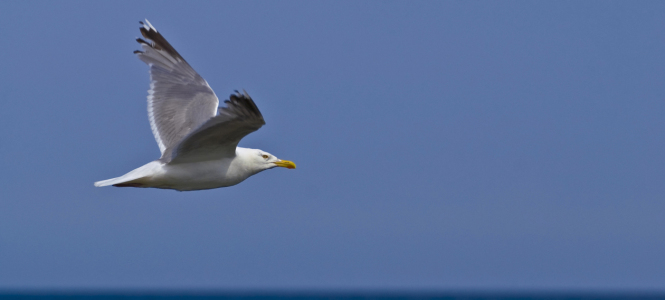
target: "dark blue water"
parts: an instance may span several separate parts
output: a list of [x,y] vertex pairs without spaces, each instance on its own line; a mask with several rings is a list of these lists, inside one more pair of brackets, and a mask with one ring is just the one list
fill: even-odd
[[639,300],[654,299],[665,299],[665,294],[648,293],[333,293],[217,293],[204,294],[198,293],[63,293],[12,292],[8,293],[0,293],[0,299],[56,299],[79,300],[93,299],[114,300],[147,300],[151,299],[172,300],[198,299],[203,300],[224,299],[253,300],[276,299],[384,299],[432,299],[477,300],[491,299],[496,300],[512,299],[525,300],[537,299],[548,300],[602,300],[635,299]]

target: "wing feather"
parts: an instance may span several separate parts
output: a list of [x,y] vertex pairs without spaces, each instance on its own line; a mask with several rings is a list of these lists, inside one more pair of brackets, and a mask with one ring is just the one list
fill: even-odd
[[245,92],[241,93],[237,92],[231,96],[224,102],[228,105],[219,109],[219,114],[185,137],[181,143],[174,149],[168,149],[162,159],[166,162],[175,163],[201,161],[217,159],[234,156],[237,145],[242,138],[250,133],[255,131],[262,127],[265,123],[261,113],[250,96]]
[[135,51],[139,59],[149,65],[150,76],[151,80],[148,98],[148,112],[151,128],[163,157],[166,150],[174,147],[186,136],[216,115],[219,101],[213,91],[208,84],[182,57],[150,23],[146,20],[140,30],[144,39],[138,38],[137,42],[141,45],[142,51]]

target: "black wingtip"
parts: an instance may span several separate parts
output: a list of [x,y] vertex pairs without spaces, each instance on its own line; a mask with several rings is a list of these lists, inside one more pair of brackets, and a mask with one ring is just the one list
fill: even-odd
[[228,100],[223,101],[231,106],[242,107],[247,110],[253,114],[260,116],[262,119],[262,116],[258,108],[251,97],[244,89],[242,94],[237,90],[235,90],[235,94],[231,94]]

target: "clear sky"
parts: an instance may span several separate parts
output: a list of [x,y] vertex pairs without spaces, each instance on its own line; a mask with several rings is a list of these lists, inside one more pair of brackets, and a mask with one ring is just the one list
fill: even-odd
[[[583,289],[665,290],[665,2],[559,1],[303,1],[183,2],[161,1],[0,1],[0,235],[0,289],[411,289]],[[297,163],[298,170],[274,169],[259,174],[234,187],[194,192],[92,186],[94,181],[116,177],[160,156],[146,116],[147,67],[132,54],[143,18],[147,18],[210,84],[222,101],[235,89],[246,89],[261,110],[268,125],[242,140],[240,146],[261,149]]]

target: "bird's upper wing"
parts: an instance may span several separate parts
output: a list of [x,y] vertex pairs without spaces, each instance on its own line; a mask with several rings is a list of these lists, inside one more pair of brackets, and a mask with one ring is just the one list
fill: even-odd
[[135,51],[139,58],[149,66],[151,80],[148,98],[148,113],[151,127],[163,157],[169,148],[174,148],[186,136],[191,133],[216,115],[219,101],[213,91],[208,84],[182,57],[150,23],[146,20],[140,30],[146,41],[138,37],[137,41],[141,44],[142,51]]
[[246,92],[242,93],[236,92],[236,94],[231,95],[228,100],[223,101],[228,105],[219,109],[219,114],[208,121],[185,137],[179,145],[172,150],[167,150],[162,159],[164,162],[177,163],[201,161],[217,159],[234,156],[237,145],[242,138],[252,132],[256,131],[265,124],[263,117],[259,110],[251,98]]

